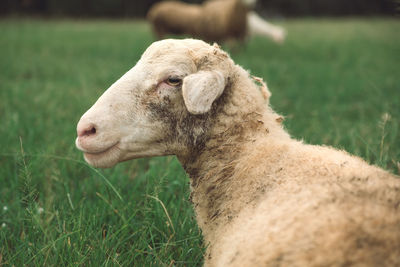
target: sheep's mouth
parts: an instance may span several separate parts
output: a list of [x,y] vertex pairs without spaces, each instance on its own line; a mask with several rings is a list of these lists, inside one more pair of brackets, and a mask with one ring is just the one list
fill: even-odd
[[105,154],[111,150],[115,148],[117,148],[117,146],[119,142],[116,142],[116,143],[104,149],[97,151],[95,151],[83,150],[84,154],[95,155],[99,156],[100,155]]
[[91,165],[95,167],[106,168],[114,166],[118,162],[121,152],[120,148],[118,146],[119,142],[118,142],[113,145],[101,151],[92,152],[88,151],[84,151],[84,157],[87,162]]

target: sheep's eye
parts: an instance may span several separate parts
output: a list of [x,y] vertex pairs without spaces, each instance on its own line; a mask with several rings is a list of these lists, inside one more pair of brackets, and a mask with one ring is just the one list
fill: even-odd
[[181,84],[182,82],[182,80],[178,78],[175,78],[171,77],[167,79],[166,83],[169,85],[173,86],[177,86]]

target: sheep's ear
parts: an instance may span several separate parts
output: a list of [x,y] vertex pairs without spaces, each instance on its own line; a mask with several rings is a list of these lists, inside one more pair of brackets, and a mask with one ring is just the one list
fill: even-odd
[[222,73],[218,71],[200,71],[184,78],[182,88],[183,98],[186,106],[189,112],[193,114],[203,114],[209,111],[214,101],[222,94],[225,87],[225,79]]

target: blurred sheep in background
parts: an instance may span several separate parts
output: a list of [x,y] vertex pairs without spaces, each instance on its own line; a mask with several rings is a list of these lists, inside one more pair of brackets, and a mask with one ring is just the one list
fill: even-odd
[[192,37],[202,39],[208,42],[225,42],[233,39],[242,42],[247,38],[255,36],[264,36],[269,38],[278,43],[282,43],[286,36],[285,30],[281,27],[269,23],[259,16],[256,12],[252,10],[256,2],[255,0],[209,0],[200,5],[198,4],[190,4],[177,1],[166,1],[157,3],[152,6],[148,12],[147,17],[148,21],[152,24],[154,32],[158,39],[163,39],[167,34],[184,35],[188,35]]

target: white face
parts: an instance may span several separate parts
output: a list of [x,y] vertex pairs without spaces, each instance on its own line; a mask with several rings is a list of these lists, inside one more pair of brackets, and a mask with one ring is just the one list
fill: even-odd
[[[110,87],[82,117],[78,123],[76,144],[77,148],[84,152],[84,158],[91,165],[104,168],[113,166],[119,162],[135,158],[175,154],[184,148],[178,137],[183,131],[178,129],[180,123],[187,125],[187,121],[193,121],[194,114],[203,114],[210,110],[213,101],[220,96],[225,85],[223,75],[218,72],[208,72],[204,75],[199,73],[192,56],[189,47],[193,46],[208,50],[213,48],[201,41],[191,40],[164,40],[153,44],[147,49],[137,64]],[[206,91],[197,84],[203,80],[202,84],[207,85]],[[215,83],[223,89],[214,89],[210,83]],[[184,97],[182,91],[186,92]]]

